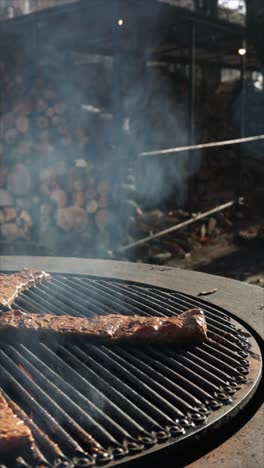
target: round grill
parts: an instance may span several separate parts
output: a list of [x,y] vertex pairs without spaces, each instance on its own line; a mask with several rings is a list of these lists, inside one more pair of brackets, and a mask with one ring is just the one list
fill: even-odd
[[[210,430],[238,411],[254,393],[261,374],[260,350],[255,340],[247,330],[227,312],[202,300],[181,293],[135,283],[80,276],[53,275],[52,281],[35,287],[21,294],[14,307],[33,312],[87,316],[112,313],[125,314],[168,316],[176,315],[194,307],[201,307],[205,312],[210,337],[217,337],[219,341],[180,348],[145,346],[111,346],[86,344],[82,339],[78,345],[56,346],[43,342],[37,346],[20,344],[0,346],[0,362],[1,384],[7,396],[15,401],[33,422],[29,421],[39,449],[31,454],[25,453],[24,460],[31,465],[57,466],[72,467],[121,463],[171,444],[175,444],[175,450],[188,438],[197,437],[200,431]],[[91,434],[103,447],[102,453],[95,455],[89,449],[86,434]]]

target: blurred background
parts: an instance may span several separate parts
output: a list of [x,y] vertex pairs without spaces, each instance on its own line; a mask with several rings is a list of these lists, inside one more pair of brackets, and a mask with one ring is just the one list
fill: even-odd
[[121,0],[8,0],[0,0],[0,243],[1,255],[38,255],[117,259],[168,265],[200,270],[244,280],[264,286],[263,157],[264,122],[263,118],[264,8],[262,0]]

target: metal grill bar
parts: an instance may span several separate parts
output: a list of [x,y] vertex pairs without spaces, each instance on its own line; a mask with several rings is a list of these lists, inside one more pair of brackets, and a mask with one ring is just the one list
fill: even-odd
[[[105,413],[99,410],[100,407],[104,407],[106,403],[95,387],[87,389],[91,400],[84,398],[82,394],[70,385],[56,373],[50,369],[42,362],[30,352],[30,358],[35,362],[35,367],[12,347],[8,345],[7,349],[8,353],[17,363],[21,362],[32,375],[34,381],[44,389],[47,395],[52,395],[53,399],[76,421],[78,421],[82,428],[90,427],[93,432],[98,432],[98,425],[96,425],[95,420],[101,420],[101,429],[102,434],[98,434],[98,438],[109,440],[114,444],[118,441],[111,436],[112,433],[118,438],[122,438],[129,435],[126,431],[121,429],[114,421],[117,416],[112,405],[111,409],[114,419],[108,418]],[[70,382],[75,376],[70,368],[65,369],[60,365],[58,357],[53,352],[53,361],[59,371],[70,371],[68,378]],[[100,399],[99,403],[93,405],[93,399]],[[103,431],[102,427],[109,427],[109,432]],[[138,427],[133,429],[139,431],[142,428]],[[93,414],[94,418],[89,415]]]
[[[5,367],[0,364],[1,375],[3,379],[1,383],[7,394],[11,393],[12,397],[21,403],[27,413],[33,412],[37,414],[46,431],[55,434],[55,441],[63,447],[65,451],[69,451],[70,454],[82,455],[85,453],[79,444],[77,444],[74,440],[61,426],[56,419],[39,404],[24,387],[11,373]],[[19,374],[22,374],[21,370]]]
[[[32,427],[40,449],[45,455],[41,461],[56,464],[60,458],[67,468],[72,461],[78,466],[106,463],[141,452],[169,440],[180,440],[195,433],[218,417],[217,411],[226,412],[235,404],[236,393],[247,380],[249,370],[247,343],[225,312],[199,299],[161,289],[116,281],[109,281],[85,277],[57,275],[50,283],[44,283],[21,294],[14,305],[27,311],[90,317],[95,314],[121,313],[142,315],[173,316],[193,307],[203,308],[207,320],[209,333],[222,339],[221,343],[205,343],[188,348],[174,349],[168,347],[100,346],[90,345],[81,340],[79,344],[56,347],[52,344],[0,346],[0,370],[4,378],[4,391],[16,401],[27,414],[26,421],[33,411]],[[90,433],[102,448],[97,450],[88,442]]]
[[[129,438],[131,434],[137,435],[140,433],[146,437],[150,434],[144,433],[143,429],[135,420],[131,418],[123,411],[113,401],[113,394],[109,393],[112,398],[111,400],[105,396],[103,392],[99,393],[99,389],[94,386],[86,380],[81,379],[80,375],[76,372],[67,364],[59,358],[48,348],[43,346],[45,349],[47,360],[57,363],[59,359],[61,361],[60,365],[63,370],[63,374],[66,371],[69,375],[71,382],[73,379],[75,388],[76,389],[83,392],[88,395],[91,401],[97,406],[104,409],[104,413],[111,414],[112,424],[114,424],[118,427],[115,421],[119,421],[119,430],[121,433],[121,443],[125,438]],[[53,378],[54,384],[57,381],[56,374],[47,370],[47,364],[45,370],[43,365],[38,358],[39,365],[43,370],[44,375]],[[81,399],[78,399],[78,403],[81,407],[89,412],[89,408],[84,407],[83,402],[84,398],[82,395]],[[125,428],[121,428],[122,423],[126,418],[126,426],[129,431],[129,434]],[[64,347],[61,353],[62,354],[68,357],[69,353]],[[133,411],[134,415],[138,408],[134,407]],[[35,356],[31,353],[31,357],[35,360]],[[85,406],[87,406],[87,401],[85,401]],[[126,402],[128,407],[130,402]],[[155,422],[151,420],[152,424]],[[111,433],[114,433],[113,429]]]
[[[86,374],[90,379],[91,376],[99,388],[113,400],[116,400],[120,407],[132,416],[135,420],[139,420],[141,424],[146,424],[146,419],[151,428],[152,427],[157,426],[157,421],[162,425],[173,423],[171,419],[165,417],[164,413],[154,406],[147,400],[140,396],[134,391],[124,382],[119,377],[115,376],[105,368],[92,359],[92,357],[76,346],[75,348],[70,351],[64,348],[64,354],[68,362],[78,366],[79,373],[82,366],[85,375]],[[97,371],[93,372],[93,367]],[[143,410],[140,409],[142,406]]]
[[[22,373],[12,360],[1,350],[0,353],[0,361],[1,365],[9,370],[12,374],[23,386],[32,395],[35,400],[48,409],[50,413],[55,415],[55,419],[62,421],[63,425],[69,434],[74,434],[74,437],[79,440],[79,445],[84,444],[85,447],[89,442],[89,438],[86,432],[72,417],[71,406],[69,402],[69,398],[65,393],[62,403],[66,406],[66,412],[56,400],[55,387],[51,382],[47,382],[47,386],[50,394],[51,390],[53,398],[47,393],[38,385],[23,372]],[[85,423],[86,415],[77,407],[76,409],[80,418],[81,423]],[[96,427],[97,431],[100,431],[100,428]],[[64,396],[61,392],[61,397]],[[111,440],[110,433],[109,435]]]

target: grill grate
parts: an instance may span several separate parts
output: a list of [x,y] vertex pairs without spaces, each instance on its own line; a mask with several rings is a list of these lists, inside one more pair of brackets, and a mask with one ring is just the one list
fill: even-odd
[[[130,283],[86,277],[54,275],[51,282],[39,285],[21,294],[14,305],[26,311],[85,316],[113,313],[168,316],[176,315],[192,307],[202,307],[207,319],[209,334],[220,337],[227,333],[222,343],[205,343],[181,349],[147,347],[94,345],[83,343],[60,346],[46,343],[26,345],[22,344],[0,346],[0,363],[1,385],[6,395],[19,405],[18,412],[23,411],[33,432],[38,448],[31,454],[25,453],[17,463],[21,465],[74,467],[119,463],[169,443],[181,442],[184,438],[192,436],[233,411],[253,392],[260,374],[260,363],[250,366],[249,345],[254,352],[258,350],[256,342],[241,325],[231,319],[226,312],[199,299],[162,289]],[[96,453],[93,449],[89,435],[90,433],[102,448]],[[248,378],[250,372],[250,384]]]

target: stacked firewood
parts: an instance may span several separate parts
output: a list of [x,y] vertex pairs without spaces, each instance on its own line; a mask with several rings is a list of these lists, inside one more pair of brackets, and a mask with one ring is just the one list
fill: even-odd
[[78,120],[73,128],[71,125],[76,117],[70,108],[67,109],[65,103],[59,94],[57,90],[50,86],[48,82],[44,79],[36,77],[33,81],[23,74],[13,77],[8,74],[2,73],[5,99],[2,103],[1,116],[1,153],[7,155],[9,160],[22,160],[29,157],[33,158],[35,153],[48,155],[55,152],[58,146],[65,150],[73,143],[77,146],[77,150],[82,150],[87,140],[84,129],[78,126]]
[[9,241],[10,242],[20,239],[26,240],[30,240],[32,237],[32,233],[33,225],[32,218],[29,212],[22,206],[16,205],[13,199],[7,191],[1,190],[0,191],[1,206],[0,211],[0,237]]
[[110,226],[113,221],[111,208],[112,202],[112,185],[108,178],[102,177],[102,174],[97,173],[95,169],[84,160],[80,160],[65,173],[62,175],[58,168],[53,169],[49,168],[42,171],[40,181],[41,202],[40,209],[40,238],[43,244],[46,239],[51,239],[60,242],[64,239],[78,239],[78,242],[84,241],[89,246],[94,246],[97,241],[101,242],[106,248],[110,242]]
[[[105,250],[112,248],[113,243],[126,244],[126,236],[137,238],[140,234],[135,227],[141,213],[135,200],[145,209],[168,206],[172,209],[181,206],[189,180],[193,160],[198,161],[194,168],[200,167],[191,186],[194,199],[198,206],[192,206],[194,210],[206,209],[206,201],[212,205],[232,199],[234,193],[234,182],[237,178],[239,154],[235,148],[215,149],[200,153],[181,155],[164,158],[141,158],[136,170],[138,186],[137,195],[133,174],[129,174],[126,161],[123,170],[115,159],[114,124],[109,103],[110,93],[111,72],[105,73],[96,69],[94,74],[90,72],[79,73],[75,67],[75,82],[68,89],[78,90],[78,76],[87,87],[92,99],[78,100],[65,90],[65,82],[57,80],[54,69],[49,70],[46,65],[31,65],[11,68],[2,63],[0,67],[0,77],[2,85],[2,98],[0,106],[0,191],[0,238],[5,240],[36,239],[49,246],[61,246],[64,240],[71,245],[82,243],[88,248],[96,245]],[[152,73],[144,88],[138,83],[128,89],[124,97],[124,106],[127,117],[127,125],[130,133],[131,151],[135,154],[140,151],[184,145],[188,142],[184,114],[187,93],[184,79],[179,79],[178,86],[173,87],[169,78]],[[207,105],[201,100],[201,108],[197,107],[197,125],[200,142],[232,138],[238,136],[236,122],[230,118],[233,104],[233,92],[228,93],[224,100],[222,91],[209,100]],[[124,154],[129,153],[127,138],[122,146]],[[82,90],[78,95],[86,96]]]
[[25,164],[17,163],[8,169],[0,159],[0,238],[10,241],[14,241],[20,239],[31,240],[33,236],[33,223],[35,203],[35,198],[34,196],[30,199],[32,184],[32,177],[30,171]]
[[[122,180],[118,179],[114,161],[110,165],[102,154],[110,136],[111,114],[103,112],[91,105],[83,110],[81,104],[76,105],[76,100],[67,99],[47,76],[52,76],[47,70],[36,67],[30,77],[25,71],[9,72],[3,63],[0,68],[5,98],[1,102],[0,127],[1,136],[0,153],[0,188],[5,198],[5,204],[0,200],[0,238],[5,240],[36,239],[50,247],[58,248],[64,242],[79,244],[83,243],[89,249],[96,245],[101,249],[107,249],[116,235],[117,218],[121,209],[118,205],[119,195],[112,196],[117,190],[118,183],[121,191],[123,184],[122,200],[133,203],[130,192],[134,183],[126,179],[126,169]],[[127,219],[136,207],[130,210],[126,209]],[[122,236],[122,222],[118,229]]]
[[[43,79],[39,69],[34,77],[29,77],[25,70],[9,70],[3,62],[0,67],[2,90],[0,125],[1,140],[0,151],[1,164],[0,169],[0,184],[5,200],[0,202],[4,208],[1,212],[0,222],[1,226],[1,238],[10,239],[10,231],[12,240],[21,239],[31,239],[33,234],[32,228],[34,223],[33,215],[35,204],[41,204],[43,189],[39,183],[40,169],[40,163],[41,159],[52,157],[56,160],[58,152],[70,148],[73,138],[68,126],[69,122],[65,105],[58,93],[47,80]],[[84,143],[84,137],[80,129],[75,128],[75,144],[81,147]],[[23,221],[27,226],[21,231],[20,224],[21,212]]]

